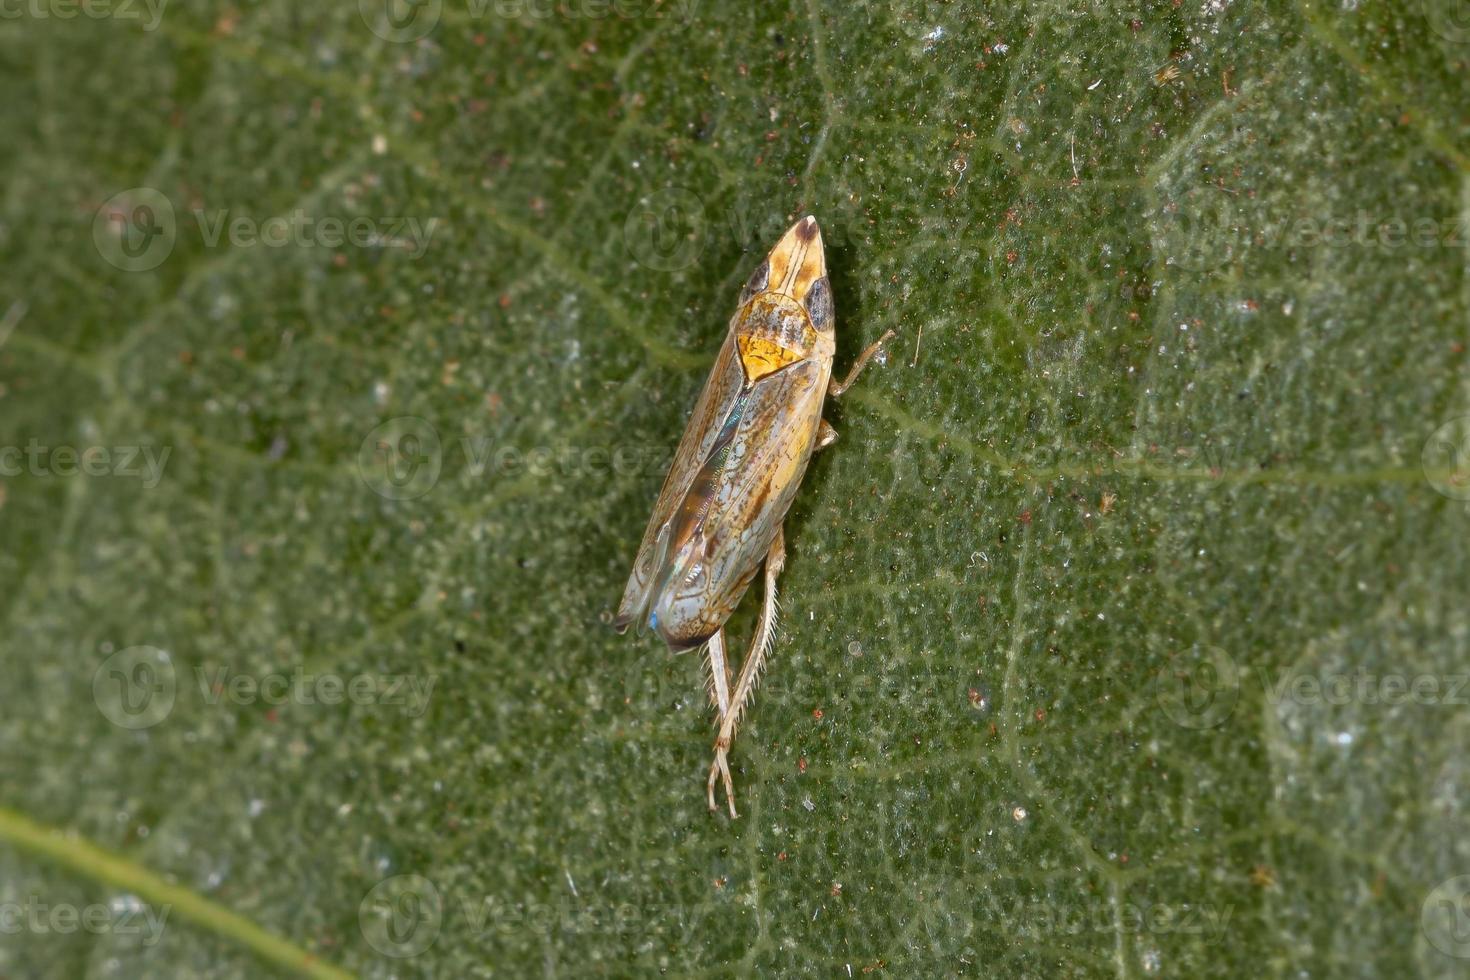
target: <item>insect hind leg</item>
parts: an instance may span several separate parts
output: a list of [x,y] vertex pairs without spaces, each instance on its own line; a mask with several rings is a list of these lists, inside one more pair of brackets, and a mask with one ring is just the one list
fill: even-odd
[[731,818],[738,817],[734,799],[733,782],[728,763],[728,753],[739,723],[753,695],[755,685],[772,644],[777,610],[777,580],[785,565],[784,530],[779,527],[765,559],[765,592],[760,620],[750,649],[744,661],[734,690],[730,697],[728,710],[723,712],[715,745],[715,758],[711,766],[707,785],[709,806],[712,811],[716,809],[714,794],[716,779],[722,781]]
[[722,626],[708,641],[706,666],[709,673],[708,684],[711,703],[717,712],[716,724],[720,723],[729,709],[730,698],[729,694],[730,674],[725,652],[725,634]]

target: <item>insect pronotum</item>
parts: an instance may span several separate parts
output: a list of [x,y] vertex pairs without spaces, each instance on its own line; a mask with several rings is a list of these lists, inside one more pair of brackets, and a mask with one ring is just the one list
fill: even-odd
[[[813,451],[833,443],[838,433],[821,417],[825,395],[838,396],[851,385],[892,331],[864,350],[843,382],[830,379],[835,343],[835,313],[820,230],[815,217],[807,216],[791,227],[750,276],[741,293],[728,333],[681,439],[644,534],[613,626],[621,633],[631,624],[650,627],[675,651],[707,647],[708,688],[718,730],[707,785],[707,804],[715,811],[716,782],[721,779],[731,816],[737,817],[728,751],[774,637],[777,580],[785,561],[782,525]],[[752,644],[732,687],[723,628],[764,561],[764,601]]]

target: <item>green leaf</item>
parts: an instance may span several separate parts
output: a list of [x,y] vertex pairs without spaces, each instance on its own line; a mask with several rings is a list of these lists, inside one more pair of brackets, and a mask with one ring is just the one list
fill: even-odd
[[[1451,5],[1161,3],[1032,7],[951,3],[530,2],[79,6],[43,0],[0,22],[6,152],[0,160],[0,644],[0,971],[11,976],[705,974],[1080,976],[1460,976],[1466,971],[1470,876],[1470,667],[1470,367],[1467,363],[1470,29]],[[768,672],[732,752],[741,818],[707,813],[703,791],[713,737],[700,660],[607,629],[668,460],[750,267],[804,213],[821,220],[839,318],[837,372],[890,327],[890,354],[828,413],[842,437],[813,463],[787,524],[782,623]],[[732,651],[742,656],[759,599],[752,594],[732,622]]]

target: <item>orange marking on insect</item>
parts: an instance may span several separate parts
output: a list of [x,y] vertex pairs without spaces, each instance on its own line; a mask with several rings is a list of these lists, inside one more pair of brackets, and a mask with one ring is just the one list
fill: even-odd
[[802,359],[805,355],[785,347],[770,339],[744,335],[737,338],[742,364],[747,377],[752,383]]

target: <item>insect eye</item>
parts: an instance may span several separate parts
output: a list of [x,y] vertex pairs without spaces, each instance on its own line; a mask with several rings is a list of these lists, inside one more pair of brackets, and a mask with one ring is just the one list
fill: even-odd
[[809,316],[814,327],[821,330],[828,330],[832,325],[834,314],[832,297],[828,279],[824,276],[814,281],[809,288],[805,301]]
[[765,260],[753,272],[742,291],[740,299],[741,305],[749,301],[753,296],[767,288],[770,272],[769,261]]

